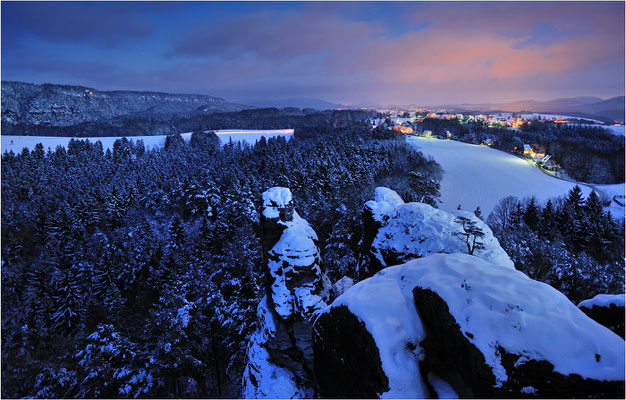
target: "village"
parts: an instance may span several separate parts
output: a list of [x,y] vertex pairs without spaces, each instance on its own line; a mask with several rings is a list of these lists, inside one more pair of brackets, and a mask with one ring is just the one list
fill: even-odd
[[[501,112],[493,114],[471,114],[451,113],[421,109],[413,110],[378,110],[380,117],[368,120],[373,129],[383,125],[387,129],[407,135],[447,140],[456,140],[490,147],[494,146],[494,139],[486,136],[481,140],[475,137],[471,140],[458,137],[447,129],[442,129],[438,134],[424,127],[424,121],[428,119],[455,122],[460,125],[469,124],[479,124],[484,127],[491,128],[509,129],[513,131],[518,131],[525,125],[533,122],[563,124],[582,124],[603,127],[602,121],[548,114],[530,113],[509,113]],[[521,143],[514,147],[511,153],[525,159],[543,172],[562,179],[571,180],[541,145],[531,143]]]

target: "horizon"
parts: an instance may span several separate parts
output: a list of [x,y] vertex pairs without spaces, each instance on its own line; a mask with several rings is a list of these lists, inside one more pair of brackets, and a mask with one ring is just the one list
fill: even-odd
[[[541,99],[542,100],[528,98],[498,103],[494,102],[486,101],[482,103],[428,104],[409,103],[403,104],[377,104],[370,107],[361,106],[361,108],[376,108],[399,107],[408,107],[412,106],[429,107],[460,106],[495,106],[506,105],[507,103],[530,102],[537,102],[542,103],[560,100],[573,99],[584,97],[595,97],[600,101],[604,101],[626,96],[622,95],[607,98],[603,98],[598,96],[577,96],[557,98]],[[127,91],[134,92],[160,93],[172,95],[209,96],[220,98],[220,96],[214,96],[210,94],[200,93],[168,91],[168,92],[145,89],[132,89],[116,88],[104,90],[93,86],[68,83],[40,82],[42,83],[8,80],[2,79],[2,82],[12,82],[37,85],[70,86],[83,87],[103,92]],[[266,98],[251,98],[242,100],[257,101],[273,101],[304,100],[312,100],[333,103],[322,98],[308,97],[285,97],[272,99]],[[357,104],[347,104],[335,103],[338,105],[350,107],[359,108]],[[237,101],[232,99],[222,98],[224,100],[231,103],[237,103]],[[262,108],[272,108],[272,106],[261,107]],[[242,102],[241,105],[249,105]]]
[[216,3],[184,2],[176,3],[60,2],[56,3],[2,2],[2,80],[85,86],[105,91],[122,90],[211,95],[236,103],[243,99],[275,100],[311,98],[344,105],[427,105],[505,103],[528,100],[541,101],[586,96],[608,99],[624,95],[624,2],[580,3],[471,2],[367,3],[246,3]]

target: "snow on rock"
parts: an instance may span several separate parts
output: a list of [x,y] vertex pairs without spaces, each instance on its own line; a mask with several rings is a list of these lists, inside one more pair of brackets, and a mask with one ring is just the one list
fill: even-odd
[[243,374],[243,398],[299,398],[310,397],[310,393],[305,392],[296,384],[297,379],[293,371],[273,363],[271,357],[265,344],[276,335],[276,325],[273,315],[267,306],[267,298],[264,296],[258,307],[258,330],[251,336],[248,348],[248,361]]
[[[382,396],[384,398],[424,398],[429,396],[420,376],[419,365],[421,354],[419,344],[425,337],[424,331],[415,308],[410,288],[403,290],[405,282],[386,277],[386,270],[374,277],[358,283],[336,299],[320,316],[316,322],[314,332],[316,373],[322,398],[344,397],[353,398],[369,398]],[[382,383],[361,393],[360,387],[353,383],[345,385],[348,392],[337,396],[334,392],[344,385],[335,381],[342,377],[337,374],[339,367],[327,362],[341,356],[340,363],[355,367],[359,369],[358,365],[363,364],[361,352],[366,352],[375,358],[362,367],[366,371],[381,370],[374,375],[362,380],[368,384],[377,380]],[[365,346],[359,342],[368,341],[357,337],[371,335],[374,345]],[[348,312],[359,318],[351,320],[343,315]],[[345,335],[349,343],[340,342]],[[358,323],[358,322],[364,323],[365,333]],[[334,334],[337,328],[341,329],[339,334]]]
[[278,241],[269,252],[267,265],[272,282],[271,287],[271,298],[277,313],[286,320],[296,313],[306,319],[311,319],[314,314],[326,306],[328,295],[325,291],[320,266],[320,256],[317,244],[318,238],[309,224],[294,211],[291,221],[279,221],[287,227]]
[[625,307],[625,294],[599,294],[590,299],[588,299],[580,302],[578,305],[579,308],[585,307],[587,308],[591,308],[595,306],[602,307],[609,307],[613,305],[617,307]]
[[[375,199],[366,203],[363,215],[364,223],[364,237],[362,243],[362,257],[359,269],[362,276],[369,276],[385,267],[432,254],[443,253],[469,252],[466,242],[466,228],[460,220],[464,219],[484,233],[484,237],[477,240],[484,248],[477,247],[472,254],[493,263],[514,269],[512,261],[504,251],[488,226],[472,213],[459,210],[450,213],[436,209],[424,203],[404,203],[397,193],[387,188],[376,188]],[[470,236],[470,245],[474,236]]]
[[266,264],[266,295],[259,307],[258,313],[259,329],[252,337],[248,352],[248,362],[243,378],[243,397],[248,398],[293,398],[312,397],[314,383],[313,370],[312,323],[319,312],[326,307],[329,300],[330,283],[321,270],[317,235],[308,223],[298,215],[294,208],[294,202],[290,189],[275,186],[262,194],[261,236]]
[[[364,387],[372,394],[385,398],[422,398],[436,395],[429,388],[438,391],[448,385],[454,389],[445,394],[466,397],[527,397],[531,395],[542,397],[624,397],[624,340],[585,315],[562,294],[548,285],[535,281],[518,271],[488,262],[478,257],[465,254],[435,254],[397,266],[384,269],[374,276],[358,283],[339,297],[320,314],[314,326],[316,372],[322,397],[335,397],[332,391],[346,383],[351,387],[345,397],[362,397]],[[368,381],[361,386],[349,377],[362,374],[381,383],[374,387]],[[375,345],[362,349],[369,336]],[[374,354],[364,361],[362,351]]]
[[369,209],[376,220],[381,221],[398,207],[405,203],[396,192],[386,187],[377,187],[375,190],[374,200],[366,202],[366,207]]
[[605,326],[615,333],[623,338],[625,337],[625,294],[599,294],[592,298],[581,302],[577,305],[585,314],[597,322]]
[[[262,213],[265,218],[272,219],[276,219],[281,217],[281,211],[290,214],[293,209],[293,200],[291,192],[288,188],[280,187],[273,187],[266,191],[262,195]],[[282,218],[285,219],[286,215]]]
[[338,297],[354,285],[354,282],[352,278],[345,276],[344,276],[332,285],[332,289],[335,297]]

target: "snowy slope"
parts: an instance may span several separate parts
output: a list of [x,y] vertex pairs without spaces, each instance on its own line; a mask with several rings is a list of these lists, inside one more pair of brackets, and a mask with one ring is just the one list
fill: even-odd
[[[24,147],[30,150],[34,149],[35,145],[39,143],[43,144],[45,151],[49,148],[53,150],[58,146],[66,147],[72,138],[68,137],[28,136],[1,135],[1,152],[13,151],[15,153],[21,152]],[[232,139],[233,142],[241,141],[253,144],[263,136],[267,138],[283,136],[288,140],[293,136],[293,129],[281,129],[279,130],[221,130],[215,131],[222,144],[226,144]],[[127,138],[136,141],[143,140],[146,148],[150,148],[163,146],[167,135],[153,135],[151,136],[136,136]],[[73,138],[83,140],[87,139],[91,142],[101,141],[105,152],[108,148],[112,150],[114,142],[123,137],[89,137],[85,138]],[[190,140],[192,132],[181,133],[182,138],[186,140]]]
[[604,128],[608,130],[612,133],[616,135],[626,136],[626,126],[624,125],[620,125],[616,126],[612,125],[610,126],[601,126]]
[[[460,203],[463,210],[472,211],[479,205],[483,216],[487,217],[499,200],[507,196],[515,196],[521,198],[534,195],[539,201],[546,201],[550,198],[565,195],[575,184],[545,175],[525,160],[495,149],[455,141],[413,137],[407,140],[418,150],[428,156],[432,156],[443,168],[445,172],[441,185],[441,201],[439,208],[445,211],[454,211]],[[586,197],[591,190],[585,186],[580,186]]]

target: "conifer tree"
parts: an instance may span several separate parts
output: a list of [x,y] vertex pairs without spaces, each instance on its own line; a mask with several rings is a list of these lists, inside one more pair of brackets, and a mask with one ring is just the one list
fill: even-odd
[[54,312],[51,317],[52,328],[56,331],[65,334],[69,334],[75,332],[79,327],[83,314],[82,308],[83,304],[81,289],[79,285],[79,277],[77,268],[73,266],[69,268],[59,269],[55,272],[56,277],[54,288]]
[[552,234],[555,224],[555,218],[556,220],[555,212],[552,201],[548,200],[546,204],[541,213],[540,224],[540,230],[543,235],[548,236]]
[[523,217],[523,219],[527,226],[533,230],[537,228],[539,221],[539,211],[534,197],[532,197],[529,203],[526,207]]

